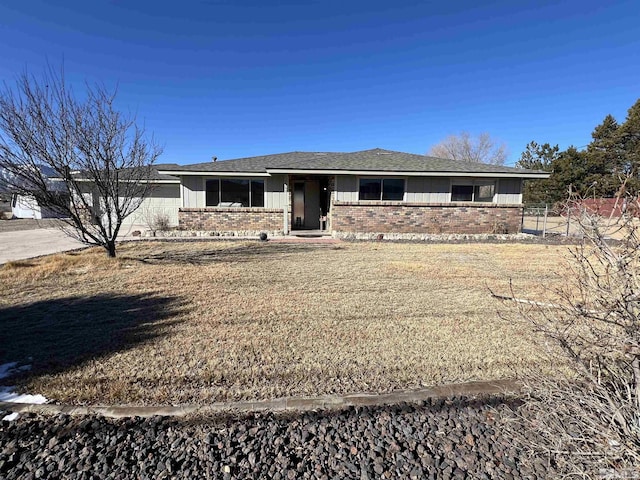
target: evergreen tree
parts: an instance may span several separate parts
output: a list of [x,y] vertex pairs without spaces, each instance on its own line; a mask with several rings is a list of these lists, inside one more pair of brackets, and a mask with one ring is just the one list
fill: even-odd
[[629,175],[630,179],[627,186],[637,195],[640,191],[640,181],[638,180],[640,173],[640,98],[629,110],[625,121],[618,129],[617,136],[622,154],[621,164],[622,164],[623,173]]
[[613,197],[619,189],[626,169],[624,165],[624,154],[620,140],[620,126],[613,116],[607,115],[601,124],[596,126],[592,134],[592,141],[588,146],[586,152],[587,161],[584,184],[592,187],[590,194],[601,197]]
[[[548,143],[541,145],[532,140],[526,147],[519,160],[516,164],[516,167],[521,168],[551,172],[553,167],[553,163],[558,157],[559,153],[559,149],[558,145],[552,146]],[[550,203],[549,191],[551,184],[549,179],[543,180],[535,180],[525,181],[523,192],[523,201],[526,203]]]

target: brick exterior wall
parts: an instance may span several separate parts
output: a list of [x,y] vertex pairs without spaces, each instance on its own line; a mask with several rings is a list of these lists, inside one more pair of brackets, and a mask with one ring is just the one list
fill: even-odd
[[228,207],[208,207],[206,208],[180,208],[178,214],[179,229],[186,230],[220,232],[281,232],[283,228],[283,209]]
[[522,205],[514,205],[452,203],[430,204],[383,201],[379,202],[350,202],[334,201],[331,210],[331,227],[334,232],[355,233],[387,233],[460,234],[519,233],[521,228]]

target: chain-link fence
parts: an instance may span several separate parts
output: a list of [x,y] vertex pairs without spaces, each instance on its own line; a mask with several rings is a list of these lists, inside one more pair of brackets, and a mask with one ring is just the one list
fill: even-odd
[[580,230],[578,224],[572,219],[570,210],[558,211],[548,204],[526,204],[523,209],[522,226],[522,232],[546,237],[548,235],[558,235],[569,236],[578,234]]

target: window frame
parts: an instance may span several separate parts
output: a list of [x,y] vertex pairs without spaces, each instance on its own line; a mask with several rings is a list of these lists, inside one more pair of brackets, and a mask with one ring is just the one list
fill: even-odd
[[[358,201],[371,202],[382,201],[389,202],[406,202],[407,194],[407,177],[395,176],[382,177],[380,176],[357,176],[357,187]],[[376,199],[364,200],[360,198],[360,184],[361,180],[380,180],[380,198]],[[384,200],[384,180],[402,180],[403,184],[403,194],[401,200]]]
[[[203,177],[202,182],[202,188],[204,195],[204,200],[205,208],[265,208],[266,201],[265,194],[267,191],[267,178],[237,177],[228,176],[230,177]],[[220,207],[222,196],[222,180],[248,180],[248,192],[249,206],[236,206]],[[218,181],[218,205],[207,205],[207,181]],[[262,201],[262,206],[254,206],[252,187],[253,182],[262,182],[263,186]]]
[[[485,180],[475,179],[450,179],[449,200],[452,203],[477,203],[494,204],[497,200],[496,196],[497,194],[497,179],[489,179]],[[453,200],[453,186],[470,186],[472,189],[471,196],[471,200],[467,201],[459,200]],[[481,201],[476,199],[476,188],[483,186],[493,186],[493,194],[490,201]]]

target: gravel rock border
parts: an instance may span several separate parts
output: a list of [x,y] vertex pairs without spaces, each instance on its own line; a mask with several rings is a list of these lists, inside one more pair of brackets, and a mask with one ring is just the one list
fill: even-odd
[[162,417],[115,419],[93,416],[72,417],[67,415],[45,416],[28,414],[14,422],[0,422],[0,477],[8,479],[66,478],[91,479],[237,478],[314,479],[350,478],[362,480],[383,478],[448,479],[539,479],[553,477],[553,469],[542,460],[528,461],[499,429],[500,419],[519,404],[517,400],[501,397],[471,399],[457,397],[445,400],[435,399],[415,404],[367,407],[350,407],[342,410],[279,414],[268,412],[223,417],[180,420]]

